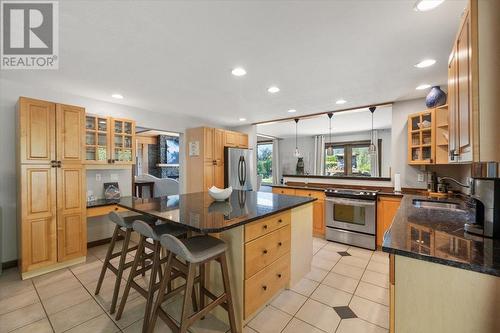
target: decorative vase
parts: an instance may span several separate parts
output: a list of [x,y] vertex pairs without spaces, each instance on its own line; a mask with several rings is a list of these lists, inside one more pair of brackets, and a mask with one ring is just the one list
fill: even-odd
[[446,104],[446,101],[447,97],[445,92],[441,90],[439,86],[433,86],[430,91],[426,98],[426,105],[428,108],[432,108],[440,106]]
[[304,173],[304,164],[303,157],[298,157],[298,158],[296,166],[296,174],[299,175],[303,175]]

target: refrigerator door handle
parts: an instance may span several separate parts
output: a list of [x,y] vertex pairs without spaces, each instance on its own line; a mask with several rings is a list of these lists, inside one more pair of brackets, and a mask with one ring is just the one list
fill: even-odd
[[243,177],[242,173],[243,167],[243,163],[242,156],[240,156],[238,163],[238,179],[240,186],[243,186],[244,182],[243,181]]
[[243,184],[241,185],[245,185],[246,181],[246,176],[247,172],[246,161],[244,157],[242,157],[242,170],[243,180]]

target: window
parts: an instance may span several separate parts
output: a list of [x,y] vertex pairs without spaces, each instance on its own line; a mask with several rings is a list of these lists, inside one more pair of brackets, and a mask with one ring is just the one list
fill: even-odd
[[[334,176],[371,176],[371,158],[369,152],[370,141],[364,141],[362,142],[329,143],[325,144],[325,175]],[[327,151],[329,147],[333,147],[333,154],[328,156]]]
[[263,142],[257,144],[257,174],[262,176],[262,184],[272,184],[272,158],[273,146],[272,142]]

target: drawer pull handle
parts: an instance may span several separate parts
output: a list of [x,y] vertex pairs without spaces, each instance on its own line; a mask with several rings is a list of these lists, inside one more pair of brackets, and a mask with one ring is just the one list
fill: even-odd
[[308,196],[311,196],[311,193],[309,193]]
[[278,246],[282,246],[282,242],[280,242],[279,241]]
[[267,225],[263,225],[263,228],[266,229],[269,227]]
[[282,276],[282,274],[277,274],[278,278],[281,278]]
[[280,219],[279,218],[278,223],[281,223],[282,221],[282,219]]
[[266,248],[264,251],[263,249],[263,254],[267,254],[268,252]]
[[262,287],[264,291],[267,290],[267,286],[263,285],[265,286],[262,286]]

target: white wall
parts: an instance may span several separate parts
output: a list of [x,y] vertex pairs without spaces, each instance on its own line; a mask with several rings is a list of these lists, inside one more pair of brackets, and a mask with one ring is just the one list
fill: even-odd
[[[296,169],[297,157],[294,156],[296,146],[295,142],[295,138],[287,138],[279,141],[279,149],[281,164],[282,174],[296,174]],[[304,161],[304,173],[313,173],[314,165],[314,137],[299,137],[297,144],[300,154]]]
[[[186,128],[208,125],[218,126],[214,124],[208,124],[195,118],[176,114],[164,114],[123,105],[105,102],[84,97],[50,90],[43,87],[30,85],[3,79],[0,79],[0,155],[2,159],[0,166],[0,204],[2,211],[3,230],[2,235],[2,262],[10,261],[17,259],[17,239],[16,206],[16,174],[15,151],[16,144],[15,123],[15,107],[19,96],[23,96],[85,107],[88,113],[109,116],[128,118],[136,120],[137,124],[143,127],[183,133]],[[182,167],[180,171],[181,191],[185,190],[184,177],[184,170]],[[184,149],[180,153],[181,166],[185,160]],[[184,147],[183,135],[181,135],[180,142],[181,147]]]

